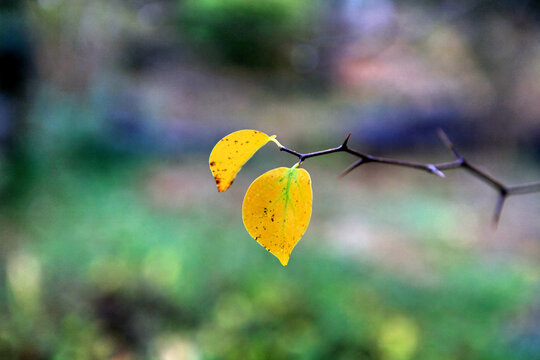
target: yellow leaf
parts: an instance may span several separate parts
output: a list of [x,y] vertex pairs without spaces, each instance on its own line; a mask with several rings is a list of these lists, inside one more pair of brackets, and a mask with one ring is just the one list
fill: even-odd
[[227,190],[232,184],[237,174],[245,163],[254,155],[256,151],[266,144],[269,140],[274,140],[275,136],[270,137],[264,133],[254,130],[241,130],[230,134],[221,139],[214,147],[210,155],[209,161],[210,169],[215,179],[219,193]]
[[244,198],[243,205],[243,222],[250,235],[275,256],[279,259],[283,266],[287,265],[291,253],[294,247],[306,231],[310,220],[312,209],[312,193],[311,180],[307,171],[301,168],[289,168],[281,167],[269,171],[260,176],[251,184]]

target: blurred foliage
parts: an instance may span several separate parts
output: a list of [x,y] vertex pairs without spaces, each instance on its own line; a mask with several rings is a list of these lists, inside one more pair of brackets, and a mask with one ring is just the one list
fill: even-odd
[[[101,359],[114,353],[137,354],[150,358],[165,358],[163,353],[189,354],[191,359],[285,359],[298,357],[316,359],[531,359],[516,355],[511,327],[516,325],[518,310],[525,305],[533,294],[527,268],[498,264],[496,269],[466,253],[448,254],[453,259],[432,270],[428,280],[406,278],[373,265],[332,256],[306,243],[297,250],[294,261],[285,270],[253,241],[225,210],[203,201],[194,209],[188,205],[166,211],[156,209],[141,191],[141,180],[149,167],[119,165],[108,175],[83,166],[51,167],[33,190],[33,196],[21,219],[22,236],[32,240],[9,254],[8,267],[10,315],[3,314],[0,323],[0,353],[5,358]],[[316,234],[311,234],[310,243],[317,243]]]
[[302,33],[307,23],[310,12],[311,1],[263,0],[259,1],[241,0],[189,0],[179,2],[179,24],[190,42],[203,53],[210,54],[204,58],[219,60],[229,63],[250,67],[262,67],[267,68],[282,65],[287,61],[292,41]]

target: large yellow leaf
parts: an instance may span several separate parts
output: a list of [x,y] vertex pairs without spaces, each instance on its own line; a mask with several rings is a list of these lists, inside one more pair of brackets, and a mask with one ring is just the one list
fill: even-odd
[[294,247],[306,231],[310,220],[312,209],[312,190],[310,177],[307,171],[301,168],[289,168],[281,167],[269,171],[260,176],[251,184],[244,198],[243,207],[243,222],[250,235],[269,251],[279,259],[283,266],[287,265],[291,253]]
[[237,174],[245,163],[254,155],[256,151],[266,144],[268,141],[273,140],[275,136],[271,137],[259,131],[253,130],[241,130],[230,134],[221,139],[214,147],[210,155],[209,161],[210,169],[215,179],[219,193],[227,190],[232,184]]

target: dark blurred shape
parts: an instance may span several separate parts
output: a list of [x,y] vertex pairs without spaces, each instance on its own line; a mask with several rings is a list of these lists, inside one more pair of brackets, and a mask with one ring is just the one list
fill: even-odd
[[202,54],[205,60],[215,61],[252,68],[274,68],[287,64],[287,48],[291,45],[293,38],[301,32],[303,19],[308,13],[305,1],[290,2],[271,0],[252,1],[248,0],[238,0],[236,1],[185,1],[179,5],[179,24],[185,34],[188,41]]
[[376,351],[377,347],[373,344],[362,344],[351,342],[336,342],[329,348],[327,353],[321,356],[322,359],[363,359],[367,360],[376,359],[380,359],[381,355]]
[[139,291],[131,296],[121,293],[111,292],[101,294],[94,302],[95,315],[106,332],[115,339],[120,351],[130,350],[140,353],[145,352],[149,342],[159,329],[163,328],[169,322],[184,329],[195,327],[199,322],[192,313],[183,310],[156,294],[149,291]]
[[32,65],[30,45],[26,24],[22,11],[22,7],[20,1],[4,1],[0,3],[0,36],[0,65],[2,70],[0,73],[0,93],[12,100],[21,97],[25,95],[32,70]]
[[[82,164],[94,170],[103,171],[109,171],[121,164],[134,164],[141,160],[156,156],[180,159],[199,153],[207,154],[214,144],[225,134],[237,129],[233,126],[212,126],[203,120],[197,119],[169,118],[158,118],[143,110],[143,100],[137,92],[126,91],[113,95],[104,110],[104,125],[97,132],[85,135],[77,140],[69,154],[74,164]],[[232,119],[228,124],[234,124]]]
[[96,315],[101,321],[105,330],[118,341],[121,345],[132,349],[140,347],[143,341],[137,333],[137,327],[134,321],[133,315],[134,313],[131,305],[128,303],[117,294],[109,293],[111,294],[104,294],[103,296],[96,300],[95,306],[96,310]]
[[0,65],[3,70],[0,74],[0,91],[5,94],[11,97],[17,97],[24,94],[26,87],[26,81],[28,77],[30,66],[30,54],[27,40],[25,36],[24,31],[20,26],[13,24],[4,27],[3,23],[2,32],[2,40],[0,43]]
[[203,122],[190,119],[149,119],[140,108],[137,101],[130,101],[124,98],[124,101],[118,101],[108,114],[108,130],[106,136],[107,147],[120,154],[145,155],[171,155],[176,156],[208,151],[219,138],[226,133],[223,129],[210,127]]
[[462,148],[473,148],[482,144],[481,130],[472,119],[468,118],[464,113],[457,109],[443,105],[441,107],[425,109],[413,107],[393,107],[377,108],[373,111],[356,115],[360,112],[354,111],[352,116],[357,125],[352,127],[352,138],[358,141],[369,151],[377,152],[408,151],[423,148],[430,148],[443,147],[437,133],[438,129],[443,129],[453,141]]
[[9,135],[13,119],[12,111],[13,113],[12,105],[8,98],[4,95],[0,95],[0,144],[5,142]]
[[17,200],[26,192],[30,181],[30,161],[24,144],[26,131],[24,103],[27,95],[29,83],[33,73],[32,54],[22,3],[17,1],[8,1],[0,3],[0,59],[0,116],[0,131],[2,150],[5,154],[7,171],[7,183],[0,193],[4,201]]

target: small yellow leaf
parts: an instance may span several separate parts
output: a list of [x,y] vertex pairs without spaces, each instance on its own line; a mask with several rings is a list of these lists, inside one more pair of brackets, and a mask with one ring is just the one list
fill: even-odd
[[283,266],[287,265],[291,253],[294,247],[306,231],[310,220],[312,209],[312,193],[311,180],[307,171],[301,168],[289,168],[281,167],[269,171],[257,178],[250,186],[244,198],[243,205],[243,222],[250,235],[269,251],[279,259]]
[[227,190],[232,184],[237,174],[243,166],[255,153],[259,149],[269,141],[273,139],[264,133],[254,130],[240,130],[227,135],[218,142],[213,149],[210,155],[209,161],[210,169],[215,179],[219,193]]

